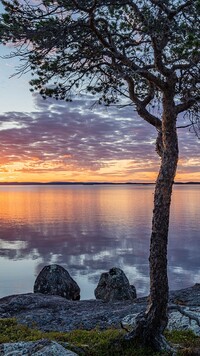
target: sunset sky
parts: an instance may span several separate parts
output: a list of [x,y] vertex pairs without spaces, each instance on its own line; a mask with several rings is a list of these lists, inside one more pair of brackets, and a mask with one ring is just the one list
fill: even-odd
[[[115,107],[107,108],[100,106],[94,106],[95,98],[89,95],[76,98],[71,104],[51,99],[45,101],[37,94],[30,93],[28,82],[30,78],[29,73],[21,77],[8,78],[13,74],[18,63],[16,59],[0,59],[0,75],[1,79],[0,92],[1,105],[0,110],[0,182],[12,182],[19,181],[23,182],[78,181],[121,182],[155,182],[159,164],[159,159],[155,151],[156,131],[136,115],[132,107],[126,107],[122,109]],[[179,129],[180,157],[179,166],[176,181],[200,181],[200,156],[199,152],[200,142],[188,129]],[[8,49],[4,47],[0,47],[0,56],[6,55]]]

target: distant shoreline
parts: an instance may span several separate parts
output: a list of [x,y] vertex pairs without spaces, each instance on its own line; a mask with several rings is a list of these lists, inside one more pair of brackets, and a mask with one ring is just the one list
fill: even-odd
[[[0,186],[6,186],[17,185],[15,186],[22,185],[155,185],[155,183],[135,182],[126,182],[122,183],[108,182],[0,182]],[[176,182],[173,184],[178,185],[200,185],[200,182]]]

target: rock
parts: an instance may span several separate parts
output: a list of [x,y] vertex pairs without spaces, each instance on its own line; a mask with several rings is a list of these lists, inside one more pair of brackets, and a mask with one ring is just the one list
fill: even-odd
[[[200,321],[200,308],[198,307],[182,307],[183,310],[186,315],[184,315],[179,311],[173,311],[169,313],[169,318],[167,328],[169,330],[191,330],[193,331],[195,335],[200,336],[200,329],[199,325]],[[192,319],[192,317],[197,318],[198,322],[197,321],[197,320]]]
[[[193,320],[192,318],[188,316],[188,317],[184,315],[178,311],[174,311],[169,313],[169,318],[167,328],[167,330],[173,331],[171,330],[189,330],[193,331],[195,335],[200,336],[200,329],[197,321]],[[123,317],[121,324],[123,328],[129,332],[133,331],[136,325],[136,319],[138,315],[138,313],[134,313],[134,314],[127,315],[124,319]],[[196,317],[200,320],[200,308],[190,308],[188,307],[184,309],[191,315],[193,314],[196,319]]]
[[95,290],[95,295],[96,299],[101,299],[105,301],[115,301],[130,300],[134,300],[136,297],[136,290],[134,286],[130,285],[128,280],[126,276],[122,270],[114,267],[108,271],[110,272],[102,273],[98,284],[96,289]]
[[172,303],[181,305],[200,306],[200,284],[198,283],[197,282],[194,286],[179,290],[173,291],[170,292],[169,299],[169,303]]
[[58,295],[63,297],[69,300],[80,300],[80,289],[78,285],[64,268],[58,265],[54,264],[53,265],[45,266],[41,271],[37,277],[34,284],[34,293],[39,293],[51,295]]
[[[38,293],[28,293],[9,296],[0,299],[0,318],[15,318],[19,324],[26,325],[31,328],[34,324],[34,328],[43,331],[55,331],[66,332],[78,329],[90,330],[96,328],[103,330],[107,329],[111,327],[117,328],[121,328],[121,321],[125,319],[128,326],[130,323],[130,319],[142,312],[146,310],[148,301],[147,297],[138,298],[134,300],[126,300],[114,302],[105,302],[102,300],[88,300],[72,301],[56,295],[46,295]],[[171,305],[187,309],[187,314],[194,315],[198,313],[198,319],[200,319],[200,284],[193,287],[173,292],[170,292],[170,312],[177,313],[177,310],[171,310]],[[177,328],[178,322],[177,314],[175,315],[177,322],[172,324],[172,328]],[[181,315],[179,325],[186,325],[184,320]],[[188,328],[189,326],[189,319],[192,320],[191,325],[194,319],[188,318]],[[127,316],[130,316],[128,321]],[[80,353],[75,350],[75,352]]]
[[[194,306],[192,305],[188,306],[176,304],[170,304],[169,307],[168,322],[167,329],[171,331],[174,330],[192,330],[195,335],[200,336],[200,306]],[[128,314],[125,318],[123,318],[121,323],[122,327],[128,331],[133,331],[136,325],[136,320],[139,313]],[[184,290],[180,292],[183,296],[184,293],[188,294],[186,290]],[[193,299],[195,299],[199,296],[193,294]]]
[[130,300],[106,303],[101,300],[88,300],[72,301],[56,295],[47,295],[35,293],[30,293],[18,295],[8,296],[0,299],[0,318],[15,318],[19,324],[27,325],[31,328],[33,327],[45,332],[51,331],[66,332],[78,329],[90,330],[96,328],[103,330],[112,327],[117,328],[121,328],[121,320],[127,315],[133,312],[137,313],[142,311],[146,307],[145,300],[142,302],[134,303]]
[[25,342],[9,343],[5,343],[0,346],[0,355],[9,356],[15,356],[13,355],[20,356],[26,356],[30,355],[39,356],[47,356],[51,355],[58,356],[78,356],[77,354],[69,350],[67,350],[62,346],[59,343],[44,339],[32,342]]

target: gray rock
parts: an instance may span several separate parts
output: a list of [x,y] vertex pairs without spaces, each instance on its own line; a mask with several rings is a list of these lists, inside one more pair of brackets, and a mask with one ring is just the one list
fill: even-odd
[[58,295],[63,297],[69,300],[80,300],[80,289],[78,285],[72,278],[66,270],[61,266],[54,264],[53,265],[45,266],[41,271],[37,277],[34,284],[34,293],[39,293],[51,295]]
[[179,310],[175,311],[171,311],[169,314],[169,318],[167,328],[169,330],[191,330],[193,331],[195,335],[200,336],[200,307],[181,307],[180,310],[182,309],[182,314]]
[[[194,286],[187,288],[169,292],[169,316],[167,328],[169,330],[192,330],[196,336],[200,336],[200,284],[196,283]],[[126,330],[131,331],[135,328],[136,322],[136,318],[139,314],[133,310],[133,312],[122,319],[122,325]]]
[[[174,305],[170,308],[174,308],[171,311],[169,306],[169,310],[168,321],[167,329],[171,331],[174,330],[192,330],[195,335],[200,336],[200,307],[196,307],[188,306],[186,307]],[[136,325],[136,319],[138,315],[138,313],[128,314],[125,318],[123,318],[121,323],[122,327],[128,331],[133,331]],[[180,310],[176,310],[177,307]]]
[[[106,329],[111,327],[120,328],[122,320],[129,315],[133,318],[133,314],[137,314],[146,310],[148,300],[147,297],[138,298],[133,301],[128,300],[113,302],[105,302],[101,300],[88,300],[72,301],[56,295],[47,295],[35,293],[28,293],[9,296],[0,299],[0,318],[16,318],[17,322],[24,325],[38,329],[42,331],[57,331],[66,332],[78,329],[90,330],[96,327],[100,329]],[[189,309],[191,313],[196,314],[196,312],[200,313],[200,284],[183,290],[170,292],[170,305],[174,305]],[[177,324],[173,327],[177,328]]]
[[59,296],[33,293],[9,296],[0,299],[0,318],[16,318],[17,322],[20,324],[26,325],[44,331],[57,331],[66,332],[78,329],[90,330],[96,327],[102,330],[111,327],[121,328],[121,320],[127,315],[133,312],[137,313],[141,311],[146,307],[145,300],[138,299],[138,302],[134,303],[131,300],[114,302],[105,302],[101,300],[89,300],[71,301]]
[[170,292],[169,299],[169,303],[173,303],[181,305],[200,306],[200,284],[198,283],[197,282],[194,286],[179,290],[173,291]]
[[32,355],[37,356],[47,356],[51,355],[56,356],[78,356],[77,354],[69,350],[67,350],[62,346],[59,343],[44,339],[32,342],[25,342],[9,343],[5,343],[0,346],[0,355],[9,356],[15,356],[13,355],[20,356],[28,356]]
[[105,301],[116,301],[129,300],[133,300],[137,297],[136,294],[136,290],[134,286],[130,285],[128,280],[126,276],[122,270],[118,268],[114,267],[108,271],[110,272],[102,273],[98,284],[96,289],[95,290],[95,295],[96,299],[101,299]]

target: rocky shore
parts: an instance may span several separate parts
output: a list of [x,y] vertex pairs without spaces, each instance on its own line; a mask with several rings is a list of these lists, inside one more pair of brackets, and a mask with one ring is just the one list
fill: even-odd
[[[75,281],[61,269],[57,264],[44,269],[43,273],[39,275],[34,286],[34,293],[21,294],[8,296],[0,299],[0,319],[16,318],[17,323],[46,332],[53,331],[66,332],[78,329],[89,330],[96,328],[103,330],[110,328],[123,328],[128,331],[134,328],[135,319],[138,314],[146,309],[149,297],[137,298],[134,286],[130,285],[123,271],[113,267],[108,273],[102,274],[100,281],[95,291],[96,300],[79,300],[80,290]],[[176,291],[171,291],[169,295],[169,316],[168,329],[191,330],[200,337],[200,284],[196,284],[192,287]],[[57,343],[47,340],[40,340],[36,342],[26,342],[2,344],[0,347],[0,355],[28,355],[43,356],[48,355],[71,356],[76,355]],[[57,275],[59,275],[59,283],[57,283]],[[43,293],[38,293],[38,291],[43,290]],[[100,294],[101,299],[98,299]]]
[[[147,303],[147,297],[141,298],[137,298],[133,301],[106,302],[99,300],[89,300],[71,301],[59,296],[51,295],[45,295],[38,293],[23,294],[8,296],[0,299],[0,318],[9,318],[13,317],[17,319],[18,323],[37,328],[44,331],[61,331],[65,332],[76,329],[84,329],[89,330],[96,327],[103,329],[111,327],[119,328],[123,319],[128,316],[136,314],[146,309]],[[170,292],[169,307],[169,312],[170,316],[176,314],[180,314],[180,327],[185,328],[191,328],[193,321],[198,327],[200,332],[200,328],[195,320],[192,321],[192,315],[194,313],[200,317],[200,284],[196,284],[192,287]],[[192,314],[190,318],[180,312],[179,309]]]
[[[101,300],[89,300],[71,301],[59,296],[36,293],[23,294],[8,296],[0,299],[0,318],[16,318],[18,323],[44,331],[60,331],[65,332],[76,329],[82,329],[89,330],[97,327],[102,330],[112,327],[130,329],[134,324],[134,319],[137,314],[146,309],[148,297],[137,298],[133,301],[106,302]],[[180,329],[184,330],[189,329],[193,330],[198,335],[200,335],[200,284],[196,284],[192,287],[170,292],[169,307],[169,318],[168,329]],[[18,355],[27,355],[44,356],[46,355],[73,356],[77,354],[68,350],[58,343],[46,340],[41,340],[36,342],[28,342],[2,344],[0,347],[0,354],[6,356],[15,354]]]

